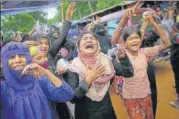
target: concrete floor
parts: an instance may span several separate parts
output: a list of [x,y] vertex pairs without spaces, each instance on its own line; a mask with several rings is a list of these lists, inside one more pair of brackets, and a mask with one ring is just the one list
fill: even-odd
[[[169,102],[175,99],[175,90],[173,87],[174,83],[174,79],[173,74],[171,67],[169,63],[157,62],[159,63],[155,63],[156,69],[157,86],[158,90],[158,105],[156,119],[179,119],[179,110],[176,109],[170,106]],[[114,107],[117,115],[118,119],[128,119],[128,116],[123,104],[119,96],[116,95],[111,93],[111,96]]]

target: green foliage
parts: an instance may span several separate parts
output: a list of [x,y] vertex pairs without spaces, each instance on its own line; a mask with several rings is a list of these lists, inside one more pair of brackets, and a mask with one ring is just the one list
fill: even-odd
[[29,13],[34,19],[35,21],[39,20],[41,24],[42,23],[46,23],[47,21],[45,18],[46,13],[38,11],[30,13]]
[[[8,36],[9,35],[5,33],[7,33],[11,30],[14,31],[29,32],[34,24],[35,24],[38,19],[40,22],[41,23],[45,23],[49,25],[55,23],[63,21],[62,17],[62,15],[65,20],[66,11],[69,4],[69,2],[64,0],[63,0],[63,4],[58,8],[58,12],[55,18],[49,20],[45,19],[45,17],[46,13],[42,12],[41,12],[25,13],[12,16],[5,16],[5,17],[1,19],[1,27],[5,34],[6,35]],[[87,1],[77,1],[76,4],[77,9],[76,10],[73,16],[72,20],[76,20],[88,15],[92,13],[93,10],[93,13],[94,12],[119,4],[124,1],[122,0],[111,1],[103,0],[98,0],[96,1],[90,1],[90,2],[90,6]],[[61,6],[62,8],[63,6],[63,16],[61,10],[62,10]],[[91,4],[92,12],[91,9],[90,11],[90,7]]]
[[44,13],[38,12],[34,12],[32,13],[27,13],[19,14],[12,16],[6,16],[1,19],[1,27],[4,33],[5,37],[9,37],[13,34],[9,31],[13,31],[15,32],[17,31],[24,32],[28,33],[32,28],[33,26],[36,22],[38,20],[42,23],[46,23],[46,21],[43,16]]
[[[93,12],[94,12],[108,8],[112,6],[114,6],[120,4],[122,0],[110,1],[98,0],[96,1],[90,1],[91,7],[92,7],[92,11],[91,12],[90,7],[88,1],[76,1],[76,4],[77,8],[75,13],[74,14],[72,19],[75,20],[79,19],[92,13]],[[69,2],[63,2],[63,15],[65,18],[65,15],[67,8],[69,4]],[[58,9],[60,10],[62,9]],[[59,12],[60,15],[60,11]]]
[[105,9],[112,6],[120,4],[122,0],[110,1],[111,0],[103,2],[105,1],[103,0],[98,0],[97,3],[97,10],[100,10]]
[[12,30],[13,31],[29,32],[29,31],[32,27],[35,22],[33,17],[27,13],[23,13],[25,14],[20,14],[13,16],[7,16],[2,19],[2,23],[1,26],[2,24],[2,29],[4,32],[5,33],[6,33]]

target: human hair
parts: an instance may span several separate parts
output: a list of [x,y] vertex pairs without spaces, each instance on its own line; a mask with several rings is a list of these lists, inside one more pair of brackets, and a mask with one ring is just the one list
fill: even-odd
[[81,38],[85,35],[88,34],[89,34],[93,35],[96,39],[97,41],[98,38],[96,34],[92,32],[85,32],[81,34],[78,38],[77,45],[77,49],[79,47]]
[[134,27],[129,27],[131,28],[125,28],[123,31],[122,37],[124,41],[127,41],[128,37],[133,33],[137,33],[141,39],[141,31],[139,29]]

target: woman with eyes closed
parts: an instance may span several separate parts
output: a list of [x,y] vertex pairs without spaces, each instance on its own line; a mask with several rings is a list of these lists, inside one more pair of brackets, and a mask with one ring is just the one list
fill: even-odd
[[118,40],[122,33],[122,38],[124,42],[125,48],[125,50],[124,50],[126,54],[129,58],[133,66],[134,70],[134,76],[130,78],[125,78],[123,83],[122,94],[125,106],[127,110],[130,119],[154,119],[152,108],[151,93],[150,86],[147,74],[147,65],[149,61],[157,56],[159,52],[165,49],[170,46],[169,38],[167,37],[165,33],[159,26],[154,19],[152,14],[150,13],[147,14],[143,22],[147,22],[153,26],[160,37],[162,44],[153,47],[141,48],[142,36],[143,29],[140,31],[134,27],[123,29],[125,26],[129,18],[131,18],[136,15],[135,14],[136,7],[131,8],[127,9],[123,17],[120,22],[119,22],[117,27],[113,36],[113,43],[118,43],[119,41]]
[[44,68],[39,65],[32,62],[32,58],[30,54],[29,50],[27,46],[21,43],[10,42],[3,47],[1,52],[2,56],[2,65],[3,79],[0,84],[1,86],[1,118],[4,119],[59,119],[54,107],[49,104],[48,101],[65,102],[70,101],[73,97],[73,91],[67,83],[58,78],[54,75],[48,70]]
[[109,93],[110,83],[113,78],[115,74],[124,76],[129,77],[133,76],[133,69],[127,57],[118,56],[120,63],[113,60],[103,53],[101,51],[100,45],[95,34],[90,32],[86,32],[80,36],[78,41],[77,43],[78,57],[75,58],[72,62],[68,68],[68,69],[63,75],[67,83],[74,89],[75,95],[75,96],[71,102],[76,104],[75,105],[75,119],[116,119],[116,117],[111,101]]

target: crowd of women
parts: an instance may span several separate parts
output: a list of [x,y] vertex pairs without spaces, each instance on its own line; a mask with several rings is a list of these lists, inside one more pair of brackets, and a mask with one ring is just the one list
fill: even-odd
[[[1,118],[4,119],[74,119],[117,119],[111,100],[109,90],[111,90],[121,97],[128,113],[129,119],[154,119],[155,117],[157,105],[157,95],[154,71],[151,62],[159,53],[172,45],[172,54],[171,58],[174,74],[175,74],[177,99],[171,103],[174,107],[179,108],[179,81],[177,72],[179,67],[178,63],[179,29],[179,23],[174,23],[171,36],[170,38],[159,25],[158,21],[154,17],[154,13],[150,12],[146,12],[143,16],[143,22],[140,28],[135,26],[125,27],[128,20],[138,15],[135,11],[140,8],[140,2],[137,2],[133,7],[126,9],[122,17],[117,26],[112,38],[109,38],[104,26],[99,23],[99,19],[87,25],[83,30],[78,32],[74,31],[68,33],[71,26],[71,18],[75,10],[76,5],[72,2],[68,7],[65,20],[61,27],[60,31],[47,34],[39,34],[31,32],[22,37],[17,33],[15,37],[2,44],[1,55],[1,65],[2,69],[1,76]],[[151,47],[142,46],[145,36],[146,28],[151,24],[162,43]],[[112,51],[112,55],[108,51]]]

